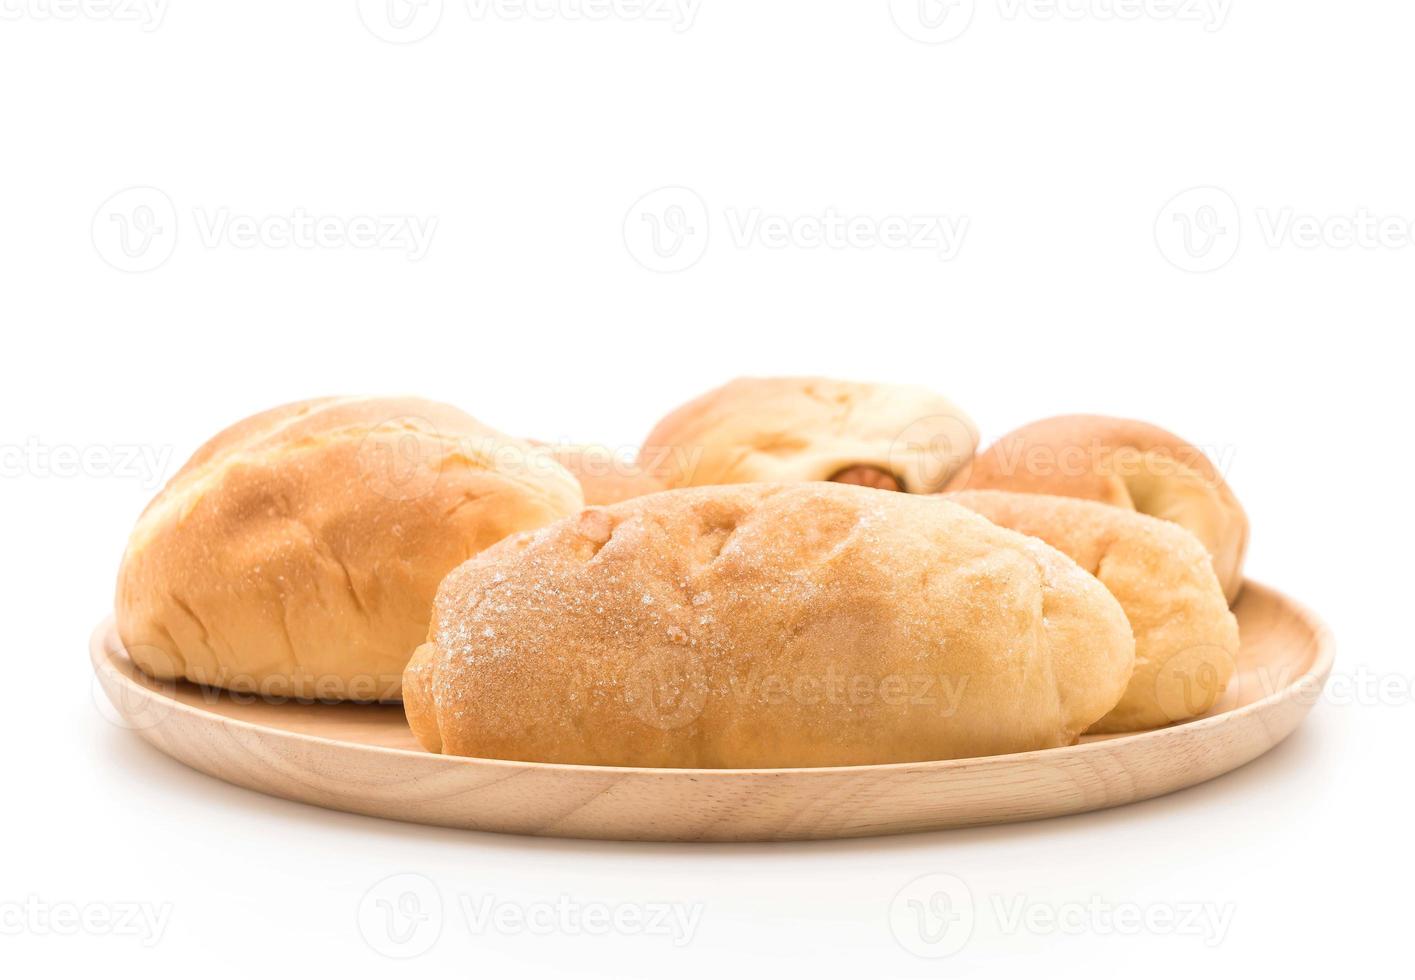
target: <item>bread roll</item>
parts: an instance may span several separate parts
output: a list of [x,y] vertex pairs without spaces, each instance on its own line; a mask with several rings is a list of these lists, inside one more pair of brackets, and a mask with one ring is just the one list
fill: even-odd
[[623,458],[608,447],[596,445],[555,444],[551,446],[553,457],[579,480],[586,505],[607,505],[665,489],[663,482],[640,468],[637,463]]
[[1041,539],[1090,571],[1116,597],[1126,614],[1135,637],[1135,669],[1124,695],[1109,713],[1089,729],[1098,733],[1126,732],[1157,727],[1206,713],[1230,681],[1239,647],[1238,629],[1203,545],[1191,534],[1176,524],[1091,501],[1045,495],[971,490],[946,497],[1000,525]]
[[427,633],[432,598],[442,577],[459,563],[513,532],[538,527],[580,509],[581,492],[573,477],[543,452],[502,435],[449,406],[410,398],[325,398],[278,407],[233,425],[203,445],[148,506],[133,532],[120,568],[116,601],[117,628],[138,666],[161,679],[179,678],[263,696],[371,700],[398,697],[406,659]]
[[1242,565],[1248,537],[1248,522],[1243,509],[1213,463],[1200,450],[1159,427],[1134,420],[1088,415],[1071,415],[1037,421],[1003,436],[950,481],[949,489],[995,489],[1049,494],[1100,501],[1178,523],[1193,533],[1207,549],[1230,604],[1243,586]]
[[639,455],[640,465],[674,487],[755,482],[836,481],[917,493],[935,493],[975,453],[978,432],[972,421],[949,401],[922,387],[869,384],[814,378],[739,378],[682,406],[660,421],[647,439]]
[[1133,638],[1120,606],[1095,579],[1043,542],[1017,534],[941,500],[832,484],[772,484],[673,490],[579,513],[541,530],[508,539],[452,571],[438,591],[429,639],[413,657],[404,679],[405,711],[423,746],[449,754],[542,762],[671,767],[783,767],[891,763],[985,755],[1066,745],[1112,708],[1125,688],[1134,662]]

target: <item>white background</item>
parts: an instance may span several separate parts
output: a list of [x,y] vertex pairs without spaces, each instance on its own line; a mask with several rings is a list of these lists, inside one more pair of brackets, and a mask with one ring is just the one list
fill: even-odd
[[[3,524],[7,648],[0,958],[10,976],[511,976],[960,975],[998,967],[1013,975],[1356,973],[1408,959],[1411,737],[1409,347],[1415,203],[1408,4],[1289,1],[1181,3],[955,4],[933,28],[915,3],[702,1],[688,9],[542,2],[517,20],[512,6],[431,2],[399,33],[378,3],[64,6],[64,0],[0,2],[0,318],[5,342]],[[1025,420],[1069,410],[1148,418],[1218,452],[1254,523],[1249,572],[1313,605],[1337,632],[1344,697],[1327,697],[1290,741],[1241,771],[1176,796],[1099,814],[1024,825],[878,840],[774,846],[657,846],[519,839],[398,825],[268,799],[190,772],[104,720],[92,699],[86,636],[107,610],[125,533],[162,478],[218,427],[271,404],[324,393],[409,392],[447,400],[512,433],[635,445],[662,411],[736,374],[803,373],[930,384],[970,410],[989,440]],[[576,907],[679,903],[702,914],[686,946],[665,935],[475,932],[457,899],[534,908],[563,896]],[[969,942],[947,960],[914,957],[890,913],[900,889],[922,874],[956,875],[977,909]],[[440,939],[408,964],[385,958],[357,924],[369,888],[405,873],[445,908]],[[167,915],[161,936],[55,928],[46,910],[124,911],[130,904]],[[1224,915],[1223,933],[1114,932],[1104,909]],[[349,241],[368,218],[435,227],[423,255]],[[896,217],[913,229],[939,215],[966,232],[947,249],[881,240]],[[1018,904],[1067,913],[1065,929],[1010,927],[1000,914]],[[280,242],[301,214],[327,218],[321,243]],[[854,218],[852,237],[806,246],[830,214]],[[116,461],[136,449],[162,462],[135,468]]]

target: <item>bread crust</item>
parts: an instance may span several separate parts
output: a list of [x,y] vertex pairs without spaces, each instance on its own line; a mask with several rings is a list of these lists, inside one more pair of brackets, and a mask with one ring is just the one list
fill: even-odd
[[[658,422],[639,453],[639,464],[671,487],[758,482],[827,481],[853,468],[866,467],[885,473],[906,492],[929,493],[941,490],[949,478],[971,458],[977,447],[977,428],[968,416],[950,401],[922,387],[860,383],[812,377],[738,378],[681,406]],[[871,479],[869,485],[884,486],[890,481]]]
[[450,754],[548,762],[637,766],[750,768],[892,763],[985,755],[1066,745],[1112,708],[1129,681],[1134,655],[1131,630],[1115,598],[1064,554],[940,499],[827,483],[722,486],[673,490],[579,513],[536,532],[514,536],[453,570],[439,589],[428,641],[409,664],[403,690],[409,724],[425,748]]
[[1199,538],[1209,553],[1227,599],[1232,604],[1241,589],[1249,529],[1246,513],[1218,470],[1202,451],[1163,428],[1135,420],[1094,415],[1067,415],[1036,421],[1004,435],[950,480],[948,490],[992,489],[1047,494],[1098,501],[1179,523]]
[[583,505],[579,485],[548,454],[498,433],[452,407],[415,398],[320,398],[279,407],[238,422],[205,443],[148,506],[133,531],[119,571],[116,600],[117,628],[135,663],[149,673],[275,698],[378,700],[399,697],[403,666],[427,630],[431,601],[445,572],[509,534],[550,523]]
[[1158,727],[1200,715],[1210,710],[1230,681],[1239,649],[1239,633],[1207,553],[1196,537],[1177,524],[1096,502],[1056,496],[995,491],[968,491],[945,495],[945,499],[973,510],[999,525],[1037,537],[1061,551],[1093,575],[1113,594],[1126,614],[1135,637],[1136,667],[1123,696],[1111,711],[1090,728],[1095,733],[1128,732]]

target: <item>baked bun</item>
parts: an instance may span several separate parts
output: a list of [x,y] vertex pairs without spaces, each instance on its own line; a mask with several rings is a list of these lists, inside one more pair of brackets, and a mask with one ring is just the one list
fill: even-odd
[[1070,415],[1034,422],[1005,435],[974,460],[970,469],[955,476],[948,489],[995,489],[1049,494],[1100,501],[1175,522],[1193,533],[1209,552],[1228,601],[1233,602],[1241,588],[1243,560],[1248,538],[1248,521],[1241,506],[1215,466],[1201,451],[1168,431],[1141,421],[1092,415]]
[[858,383],[815,378],[739,378],[682,406],[658,423],[640,451],[639,464],[674,487],[755,482],[835,481],[917,493],[935,493],[975,453],[978,438],[975,424],[951,402],[922,387]]
[[1208,712],[1231,679],[1239,646],[1239,633],[1205,549],[1193,535],[1176,524],[1099,503],[1047,495],[971,490],[946,497],[1000,525],[1041,539],[1099,578],[1124,609],[1135,637],[1135,670],[1117,706],[1088,730],[1098,733],[1126,732],[1158,727]]
[[553,457],[579,480],[586,505],[607,505],[665,489],[663,482],[640,468],[637,463],[623,458],[607,447],[596,445],[558,444],[550,446]]
[[324,398],[282,406],[237,423],[203,445],[144,511],[131,536],[120,570],[116,598],[116,625],[137,666],[162,679],[180,678],[262,696],[367,700],[397,698],[407,658],[427,633],[432,598],[442,577],[458,564],[511,533],[547,524],[582,507],[580,487],[549,455],[498,433],[452,407],[416,398]]
[[405,711],[422,745],[449,754],[542,762],[668,767],[786,767],[892,763],[986,755],[1066,745],[1113,707],[1130,679],[1135,645],[1123,611],[1102,585],[1058,551],[941,500],[832,484],[771,484],[673,490],[579,513],[539,531],[513,537],[453,570],[438,591],[429,642],[418,649],[404,677]]

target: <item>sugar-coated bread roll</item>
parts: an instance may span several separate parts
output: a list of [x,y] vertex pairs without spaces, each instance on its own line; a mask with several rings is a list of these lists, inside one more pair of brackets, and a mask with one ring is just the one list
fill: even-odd
[[1051,418],[1028,424],[1000,438],[950,481],[949,489],[993,489],[1050,494],[1100,501],[1178,523],[1193,533],[1207,549],[1230,604],[1243,586],[1242,564],[1249,534],[1246,514],[1218,470],[1202,451],[1160,427],[1134,420],[1090,415],[1071,415]]
[[1238,624],[1228,605],[1204,547],[1191,533],[1174,523],[1094,502],[1048,495],[968,490],[944,498],[966,507],[1004,527],[1039,538],[1063,552],[1096,577],[1116,597],[1127,616],[1135,637],[1135,670],[1120,702],[1089,731],[1098,733],[1126,732],[1157,727],[1202,714],[1211,708],[1230,681],[1239,647]]
[[644,470],[634,461],[625,459],[608,447],[590,444],[555,444],[550,447],[555,459],[579,480],[586,505],[606,505],[666,489],[662,481]]
[[935,493],[975,453],[978,438],[975,424],[950,401],[923,387],[861,383],[804,377],[800,378],[739,378],[680,407],[659,422],[640,451],[639,464],[674,487],[757,482],[834,481],[916,493]]
[[433,595],[446,572],[509,534],[546,524],[581,509],[581,491],[574,478],[543,451],[502,435],[449,406],[416,398],[323,398],[279,407],[237,423],[203,445],[146,509],[133,531],[120,570],[116,601],[117,628],[136,665],[158,678],[178,678],[265,696],[370,700],[398,697],[404,664],[427,632]]
[[723,486],[673,490],[582,512],[539,531],[512,537],[455,569],[439,588],[429,639],[414,656],[404,678],[404,705],[411,727],[425,748],[449,754],[543,762],[674,767],[782,767],[890,763],[985,755],[1067,745],[1113,707],[1128,683],[1134,659],[1134,639],[1120,606],[1099,582],[1058,551],[939,499],[824,483]]

